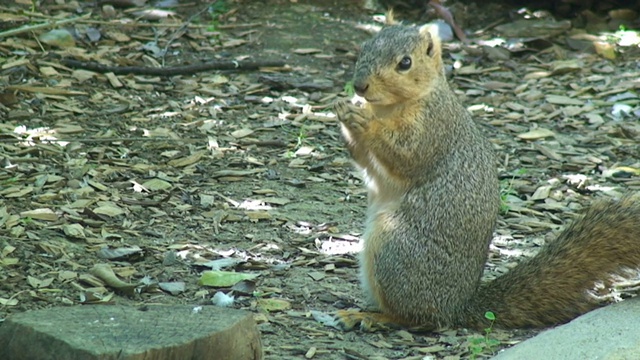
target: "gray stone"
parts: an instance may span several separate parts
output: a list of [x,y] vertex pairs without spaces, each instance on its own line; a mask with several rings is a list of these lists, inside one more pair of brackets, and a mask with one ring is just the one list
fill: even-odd
[[640,298],[633,298],[592,311],[566,324],[544,331],[536,336],[498,354],[492,359],[499,360],[537,360],[541,359],[550,360],[635,360],[640,359]]

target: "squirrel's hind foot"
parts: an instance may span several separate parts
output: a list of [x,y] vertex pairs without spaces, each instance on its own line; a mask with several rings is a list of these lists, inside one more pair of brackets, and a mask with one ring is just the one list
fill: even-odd
[[338,323],[343,330],[349,331],[354,329],[358,326],[361,331],[370,332],[393,329],[402,327],[399,320],[394,317],[385,313],[369,312],[362,312],[358,310],[338,310],[335,316]]

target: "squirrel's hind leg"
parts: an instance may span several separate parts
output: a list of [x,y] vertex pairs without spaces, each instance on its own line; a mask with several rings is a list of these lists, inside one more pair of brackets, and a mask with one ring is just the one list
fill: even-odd
[[[380,311],[341,310],[336,312],[336,321],[343,330],[351,330],[358,327],[363,331],[372,332],[372,331],[414,327],[417,323],[399,315],[389,304],[379,283],[375,276],[374,261],[382,250],[382,246],[389,237],[389,227],[393,227],[395,223],[392,213],[381,213],[376,215],[376,221],[370,221],[364,235],[364,247],[360,255],[360,278],[361,286],[367,298],[368,305],[366,308]],[[430,325],[423,328],[431,331]]]

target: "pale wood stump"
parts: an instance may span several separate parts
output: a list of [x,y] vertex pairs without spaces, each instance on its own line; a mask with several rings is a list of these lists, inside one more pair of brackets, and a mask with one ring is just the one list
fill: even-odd
[[92,305],[54,308],[20,313],[8,317],[0,327],[0,359],[25,360],[135,360],[203,360],[207,359],[224,360],[263,359],[260,335],[251,313],[239,310],[208,306],[151,306],[140,308],[122,306]]

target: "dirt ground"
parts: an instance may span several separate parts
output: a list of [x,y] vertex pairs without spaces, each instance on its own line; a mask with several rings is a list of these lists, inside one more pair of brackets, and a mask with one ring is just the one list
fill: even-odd
[[[267,359],[454,359],[483,358],[530,335],[534,332],[492,330],[488,337],[500,344],[487,343],[485,335],[461,329],[422,334],[400,330],[376,333],[346,332],[325,325],[312,314],[365,306],[358,285],[356,256],[367,201],[361,178],[350,163],[330,106],[338,98],[348,97],[344,87],[350,78],[359,43],[371,35],[362,25],[375,25],[370,13],[351,3],[315,1],[222,2],[198,18],[188,19],[202,4],[174,8],[180,16],[164,21],[114,25],[115,20],[142,16],[119,8],[111,18],[97,7],[90,18],[65,26],[78,32],[74,47],[52,47],[30,32],[0,39],[0,146],[0,321],[10,314],[32,309],[75,304],[208,304],[219,289],[198,284],[202,271],[213,269],[260,275],[233,288],[234,307],[255,311]],[[476,41],[496,39],[495,25],[514,22],[515,7],[494,3],[491,11],[470,17],[479,7],[470,5],[460,24],[473,42],[467,46],[454,39],[444,45],[452,85],[498,151],[504,203],[485,277],[496,277],[535,251],[593,199],[640,189],[640,97],[640,61],[638,45],[625,46],[616,35],[582,31],[546,33],[496,49]],[[122,66],[160,65],[164,48],[166,65],[186,65],[207,61],[283,61],[288,68],[273,67],[255,71],[212,71],[183,76],[105,75],[60,65],[61,56]],[[78,3],[55,2],[32,11],[42,18],[75,16]],[[132,293],[111,286],[95,265],[106,264],[121,280],[136,285]],[[20,18],[17,8],[30,9],[28,5],[0,4],[2,11]],[[86,40],[97,31],[102,37],[97,41]],[[189,19],[192,28],[178,27]]]

